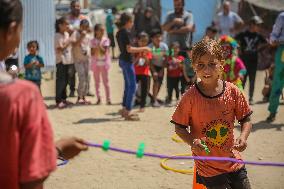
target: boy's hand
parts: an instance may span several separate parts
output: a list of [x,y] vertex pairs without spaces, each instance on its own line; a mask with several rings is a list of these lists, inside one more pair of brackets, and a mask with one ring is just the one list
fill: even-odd
[[70,138],[61,139],[56,142],[56,147],[60,149],[62,153],[61,155],[62,155],[64,159],[70,159],[76,156],[82,151],[86,151],[88,148],[88,146],[86,145],[84,140],[79,138],[73,137],[68,137]]
[[202,144],[202,139],[203,141],[207,140],[203,138],[201,139],[193,139],[192,148],[194,150],[204,150],[205,149],[203,145]]
[[234,149],[240,152],[242,152],[247,148],[247,144],[246,140],[242,137],[240,137],[242,136],[238,137],[235,141],[233,148]]
[[39,66],[40,65],[39,61],[36,61],[34,62],[35,66]]

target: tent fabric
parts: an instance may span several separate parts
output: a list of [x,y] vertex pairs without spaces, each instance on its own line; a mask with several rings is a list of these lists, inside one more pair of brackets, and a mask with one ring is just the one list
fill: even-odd
[[256,6],[267,9],[271,10],[280,11],[284,11],[284,0],[245,0],[248,2]]
[[[204,36],[206,27],[210,26],[214,18],[215,12],[216,14],[217,4],[217,0],[208,0],[204,1],[198,0],[185,0],[185,10],[191,11],[193,13],[194,21],[194,22],[196,26],[196,31],[194,34],[193,39],[193,43],[197,42],[198,41]],[[173,11],[173,0],[162,0],[160,1],[161,5],[161,21],[162,25],[165,22],[166,16],[168,12]]]
[[23,30],[21,43],[19,47],[19,64],[22,68],[24,58],[27,53],[27,49],[26,47],[27,43],[31,40],[37,40],[39,44],[39,55],[43,57],[45,65],[44,69],[53,69],[55,65],[54,39],[55,27],[55,9],[53,0],[22,0],[24,14],[23,23]]

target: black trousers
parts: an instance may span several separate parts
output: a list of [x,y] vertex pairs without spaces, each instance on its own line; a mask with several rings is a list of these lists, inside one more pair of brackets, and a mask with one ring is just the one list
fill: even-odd
[[68,68],[67,84],[69,85],[70,92],[75,92],[75,75],[76,73],[75,66],[74,64],[70,64],[65,66],[69,67]]
[[172,101],[172,97],[173,91],[174,89],[176,94],[176,99],[179,99],[180,93],[179,89],[180,77],[167,77],[167,85],[168,99],[166,99],[170,102]]
[[257,56],[247,54],[249,55],[242,55],[241,58],[243,61],[246,67],[247,71],[247,73],[244,78],[243,86],[245,89],[245,85],[246,83],[248,77],[249,79],[249,98],[252,99],[253,99],[254,90],[255,86],[255,81],[257,68],[257,64],[258,60],[257,61]]
[[209,189],[251,189],[251,188],[248,176],[247,175],[247,171],[245,167],[244,167],[239,170],[235,172],[226,173],[219,175],[211,177],[203,177],[196,173],[196,182],[204,185]]
[[63,63],[59,63],[57,64],[56,65],[56,99],[56,103],[59,103],[66,100],[67,99],[66,90],[67,85],[68,81],[67,82],[68,76],[68,65],[64,65]]
[[136,75],[136,82],[139,83],[140,83],[141,89],[141,93],[140,108],[144,108],[146,104],[146,100],[148,92],[149,76],[143,75]]

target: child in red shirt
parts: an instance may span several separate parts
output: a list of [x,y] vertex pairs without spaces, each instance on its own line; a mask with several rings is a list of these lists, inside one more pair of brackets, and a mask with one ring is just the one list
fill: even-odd
[[168,95],[166,100],[166,104],[169,105],[171,104],[172,100],[172,95],[174,89],[176,93],[176,99],[179,100],[180,93],[179,86],[181,77],[183,73],[183,68],[182,64],[184,60],[184,57],[179,55],[180,51],[180,46],[178,42],[174,42],[171,46],[171,51],[169,54],[173,55],[168,57],[167,66],[167,89]]
[[[141,92],[140,107],[140,112],[144,112],[145,110],[146,98],[148,93],[150,74],[150,70],[149,61],[151,58],[151,53],[140,52],[140,53],[135,54],[134,62],[135,66],[136,81],[138,85],[139,83],[140,85]],[[149,41],[149,37],[148,37],[147,33],[143,32],[138,35],[138,47],[146,47]]]
[[[240,153],[246,149],[247,145],[247,139],[250,133],[252,125],[250,121],[250,116],[252,112],[242,92],[232,83],[221,80],[222,76],[223,66],[224,61],[222,48],[219,42],[206,38],[195,44],[193,48],[192,59],[193,67],[196,73],[199,82],[192,86],[185,92],[172,117],[172,121],[175,125],[175,131],[187,144],[191,146],[193,156],[207,156],[205,148],[202,144],[205,142],[210,151],[209,156],[220,157],[228,157],[241,159]],[[204,185],[209,189],[251,189],[246,169],[243,164],[225,161],[226,162],[214,161],[203,161],[195,160],[197,171],[197,182]],[[234,136],[234,125],[236,119],[241,125],[241,134],[235,141]]]

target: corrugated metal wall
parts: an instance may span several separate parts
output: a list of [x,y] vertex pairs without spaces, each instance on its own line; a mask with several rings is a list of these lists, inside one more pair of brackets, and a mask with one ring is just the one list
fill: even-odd
[[26,56],[27,50],[26,45],[28,41],[33,40],[38,40],[40,48],[39,53],[43,58],[45,63],[45,69],[53,69],[55,65],[54,41],[55,26],[55,15],[54,0],[22,0],[23,5],[24,9],[24,14],[23,27],[22,40],[20,46],[19,57],[20,65],[22,65],[25,54]]

